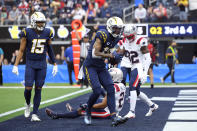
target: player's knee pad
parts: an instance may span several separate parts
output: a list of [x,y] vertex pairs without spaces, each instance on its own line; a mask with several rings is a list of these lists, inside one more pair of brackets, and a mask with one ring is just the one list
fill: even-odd
[[45,81],[44,80],[40,80],[35,82],[35,87],[37,87],[42,88],[44,84]]
[[30,81],[26,80],[25,83],[25,87],[33,87],[33,81],[29,80]]

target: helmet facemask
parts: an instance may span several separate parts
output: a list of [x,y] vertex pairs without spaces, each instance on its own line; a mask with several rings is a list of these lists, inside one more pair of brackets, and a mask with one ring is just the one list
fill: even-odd
[[126,25],[124,28],[123,37],[124,35],[124,37],[127,41],[132,42],[134,41],[137,34],[137,27],[134,25]]
[[135,32],[134,34],[133,34],[127,35],[129,36],[122,34],[125,36],[123,37],[127,39],[126,40],[130,41],[128,42],[133,42],[135,40],[136,34]]
[[110,27],[112,28],[111,31],[112,29],[112,33],[111,33],[113,37],[116,37],[114,38],[119,37],[121,36],[123,32],[123,28],[115,25],[115,26]]
[[43,31],[46,25],[46,22],[44,21],[37,21],[36,24],[36,29],[39,31]]

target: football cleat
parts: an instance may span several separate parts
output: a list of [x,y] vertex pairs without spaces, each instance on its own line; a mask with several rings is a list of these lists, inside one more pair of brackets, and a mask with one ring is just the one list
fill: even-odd
[[125,118],[129,118],[127,119],[131,118],[135,118],[135,113],[133,111],[130,111],[127,113],[128,114],[123,117]]
[[91,114],[89,114],[88,115],[87,110],[84,115],[84,121],[86,125],[91,125],[92,121],[91,123]]
[[24,115],[26,118],[30,117],[30,114],[31,110],[30,112],[31,104],[27,105],[26,103],[25,112],[24,110]]
[[151,116],[153,112],[159,108],[160,107],[156,104],[154,104],[154,107],[149,109],[149,110],[146,114],[145,116]]
[[80,104],[80,108],[82,108],[82,110],[86,110],[88,106],[85,102],[84,104]]
[[66,108],[68,112],[69,110],[69,112],[73,111],[73,110],[72,106],[68,103],[66,103]]
[[129,119],[127,118],[123,118],[116,116],[118,117],[113,118],[112,121],[111,126],[114,127],[124,123]]
[[53,119],[58,119],[58,118],[57,114],[48,108],[46,108],[45,111],[47,115]]
[[36,114],[32,114],[31,122],[32,121],[42,121],[40,119]]

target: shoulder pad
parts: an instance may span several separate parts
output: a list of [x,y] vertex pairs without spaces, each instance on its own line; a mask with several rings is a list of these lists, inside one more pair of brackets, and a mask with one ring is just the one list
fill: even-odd
[[140,37],[137,41],[136,43],[137,45],[146,46],[148,45],[148,41],[147,38],[143,37]]
[[96,33],[96,37],[100,39],[101,41],[105,43],[107,39],[108,35],[107,34],[104,30],[100,30]]

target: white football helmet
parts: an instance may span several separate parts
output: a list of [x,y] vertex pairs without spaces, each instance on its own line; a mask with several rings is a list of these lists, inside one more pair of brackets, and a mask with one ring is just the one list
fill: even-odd
[[125,38],[130,42],[134,41],[137,34],[137,27],[134,25],[129,24],[125,25],[123,33],[124,38]]
[[[46,19],[44,14],[40,12],[36,12],[32,14],[31,19],[31,24],[32,28],[37,29],[39,31],[43,31],[46,25]],[[39,25],[36,23],[40,23],[38,22],[42,23],[44,23]]]
[[111,68],[108,70],[112,78],[113,82],[122,82],[123,78],[123,72],[118,68]]
[[117,17],[112,17],[108,19],[106,25],[107,30],[111,35],[112,33],[112,36],[116,38],[116,37],[120,37],[122,35],[123,29],[123,22],[121,18]]

